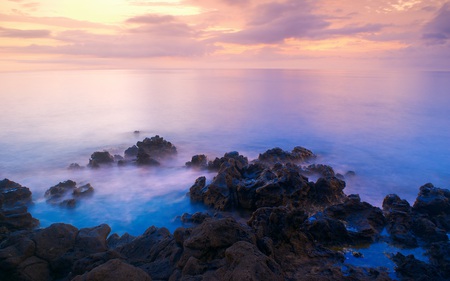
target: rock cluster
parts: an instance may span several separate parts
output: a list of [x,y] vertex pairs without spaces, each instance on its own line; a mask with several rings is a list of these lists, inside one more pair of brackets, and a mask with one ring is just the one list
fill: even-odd
[[38,220],[32,217],[27,208],[27,203],[31,202],[31,192],[28,188],[7,179],[5,179],[0,181],[0,241],[6,237],[12,232],[23,230],[27,230],[35,228],[38,224]]
[[66,180],[68,181],[61,182],[56,185],[49,188],[45,193],[45,197],[47,198],[47,202],[54,205],[58,205],[64,207],[72,208],[76,207],[78,200],[84,197],[92,195],[95,189],[88,183],[84,185],[77,187],[77,183],[71,180]]
[[[300,147],[296,147],[291,154],[278,149],[273,149],[261,154],[257,160],[249,164],[247,158],[236,152],[226,153],[221,159],[217,158],[208,164],[208,168],[219,170],[210,184],[206,185],[206,179],[202,177],[198,178],[195,183],[190,189],[190,196],[193,201],[201,202],[218,210],[245,209],[253,211],[258,208],[290,205],[295,206],[301,206],[310,211],[320,210],[333,203],[341,203],[345,197],[343,191],[345,185],[344,181],[335,177],[332,168],[328,169],[325,177],[322,177],[315,182],[311,182],[304,176],[305,170],[298,165],[287,161],[294,160],[299,163],[313,157],[312,152]],[[309,173],[314,168],[310,168]]]
[[[91,168],[98,168],[115,164],[120,165],[134,164],[148,166],[159,166],[164,159],[169,159],[177,154],[177,149],[172,143],[157,135],[150,138],[146,138],[142,141],[138,141],[136,145],[131,146],[124,151],[124,156],[120,155],[113,155],[106,151],[97,151],[92,154],[87,166]],[[68,168],[71,170],[78,170],[84,168],[77,163],[71,163]]]
[[[0,183],[1,196],[0,229],[4,234],[0,236],[0,280],[72,280],[76,281],[125,280],[316,280],[392,280],[385,268],[358,267],[346,264],[342,248],[382,241],[407,247],[423,246],[427,251],[429,263],[418,260],[412,255],[393,254],[391,258],[396,264],[397,277],[402,280],[450,280],[450,247],[447,235],[449,231],[450,191],[427,184],[421,187],[417,198],[412,208],[408,202],[393,194],[386,196],[381,209],[364,202],[355,194],[346,196],[343,192],[346,183],[337,177],[330,166],[314,164],[304,167],[299,166],[314,155],[308,151],[299,147],[289,154],[278,149],[269,150],[252,163],[235,151],[209,162],[204,156],[193,159],[188,166],[217,170],[217,174],[208,185],[205,177],[198,178],[188,193],[191,199],[215,208],[215,215],[207,213],[183,214],[180,218],[184,225],[171,233],[165,228],[150,227],[140,236],[109,234],[111,230],[108,225],[80,229],[64,223],[58,223],[42,229],[34,229],[37,220],[28,220],[28,223],[14,224],[4,214],[5,202],[14,208],[30,201],[27,191],[18,184],[5,180]],[[75,182],[67,181],[48,189],[49,196],[77,190]],[[250,217],[241,217],[229,211],[243,209],[251,213]],[[306,176],[312,173],[321,176],[314,182],[310,182]],[[18,191],[10,197],[9,191]],[[354,257],[362,256],[355,251]]]

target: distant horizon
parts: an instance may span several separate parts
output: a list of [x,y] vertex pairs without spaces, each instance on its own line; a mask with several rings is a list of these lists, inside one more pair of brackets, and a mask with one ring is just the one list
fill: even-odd
[[360,70],[411,69],[437,71],[450,71],[450,2],[446,0],[382,0],[378,1],[324,0],[320,1],[306,0],[137,0],[51,1],[7,0],[0,4],[0,72],[83,69],[269,69],[309,69]]

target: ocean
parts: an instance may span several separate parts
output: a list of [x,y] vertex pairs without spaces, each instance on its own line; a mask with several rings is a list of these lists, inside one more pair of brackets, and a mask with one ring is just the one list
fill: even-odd
[[[211,160],[230,151],[237,151],[251,160],[267,150],[276,147],[289,151],[296,146],[306,147],[318,155],[316,162],[332,166],[337,173],[355,172],[356,176],[346,179],[345,194],[360,194],[362,200],[379,207],[387,194],[395,193],[413,204],[420,186],[429,182],[441,188],[450,188],[450,72],[393,71],[379,72],[366,71],[268,70],[103,70],[22,72],[0,73],[0,179],[7,178],[30,188],[34,203],[29,209],[44,227],[56,222],[70,223],[78,227],[89,227],[104,223],[109,224],[114,232],[138,235],[152,225],[173,230],[181,224],[178,215],[205,210],[204,206],[191,204],[186,194],[197,177],[205,175],[210,182],[214,173],[189,170],[183,166],[194,154],[206,154]],[[85,166],[93,152],[106,150],[114,154],[121,154],[136,142],[159,134],[178,148],[177,158],[159,167],[113,167],[75,171],[66,168],[73,162]],[[80,184],[90,183],[95,189],[93,196],[80,201],[76,208],[69,209],[47,204],[44,192],[57,183],[71,179]]]

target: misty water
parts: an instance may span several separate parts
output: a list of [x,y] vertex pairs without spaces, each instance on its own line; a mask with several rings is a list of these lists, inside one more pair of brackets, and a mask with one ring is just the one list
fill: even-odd
[[[450,188],[450,72],[355,72],[284,70],[103,70],[99,71],[81,71],[0,73],[0,178],[7,178],[30,188],[33,193],[33,202],[30,211],[44,227],[56,222],[70,223],[78,227],[88,227],[107,222],[116,233],[140,234],[151,225],[168,227],[172,232],[181,222],[175,218],[183,213],[204,210],[204,206],[191,204],[186,194],[197,177],[205,175],[209,181],[215,174],[185,169],[183,164],[196,154],[206,154],[210,160],[230,151],[237,151],[251,159],[270,148],[279,147],[289,151],[296,146],[304,146],[318,155],[317,162],[330,165],[339,173],[354,171],[357,176],[347,179],[346,194],[358,193],[364,201],[380,207],[386,194],[395,193],[413,203],[420,186],[429,182],[441,188]],[[160,167],[112,167],[99,169],[67,170],[68,164],[75,163],[85,166],[93,152],[107,150],[113,154],[123,154],[124,150],[139,141],[157,134],[172,142],[178,148],[178,156]],[[47,204],[44,195],[47,188],[69,179],[81,184],[90,183],[95,189],[94,195],[81,201],[75,209],[67,209]]]

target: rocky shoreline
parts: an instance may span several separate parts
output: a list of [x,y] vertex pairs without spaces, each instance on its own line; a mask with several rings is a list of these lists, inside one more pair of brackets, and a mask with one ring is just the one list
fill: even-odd
[[[230,152],[209,162],[205,155],[195,155],[185,166],[189,169],[203,169],[216,172],[216,176],[208,184],[205,177],[198,178],[189,189],[188,195],[192,201],[211,207],[208,213],[183,214],[179,217],[184,224],[172,233],[165,228],[150,227],[140,236],[110,234],[111,228],[105,224],[90,228],[77,228],[69,224],[57,223],[45,228],[38,228],[39,222],[28,213],[27,206],[32,200],[29,188],[7,179],[0,181],[0,280],[77,280],[341,280],[390,280],[394,277],[400,280],[450,280],[450,247],[448,235],[450,231],[450,191],[427,184],[420,187],[417,198],[412,206],[397,195],[391,193],[385,197],[381,209],[366,203],[357,194],[345,195],[345,178],[355,175],[351,170],[344,175],[336,174],[331,166],[307,163],[316,157],[313,152],[301,147],[296,147],[290,152],[275,148],[261,154],[253,162],[237,152]],[[147,138],[126,150],[124,156],[112,155],[105,151],[93,153],[86,168],[96,168],[114,164],[155,166],[176,155],[176,147],[159,136]],[[427,262],[399,253],[389,253],[389,257],[396,265],[395,276],[383,267],[358,267],[345,262],[344,249],[381,242],[407,249],[423,248],[428,258]],[[74,181],[66,181],[51,187],[46,194],[48,203],[73,208],[78,200],[86,196],[96,196],[91,185],[77,187]],[[250,214],[250,218],[242,218],[238,214],[242,210]],[[355,251],[351,254],[356,258],[363,258],[361,253]],[[70,169],[83,169],[75,163],[70,165]],[[311,174],[319,178],[314,182],[308,180]]]

